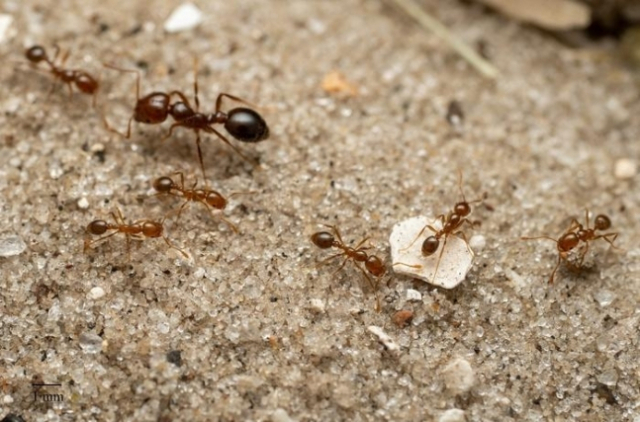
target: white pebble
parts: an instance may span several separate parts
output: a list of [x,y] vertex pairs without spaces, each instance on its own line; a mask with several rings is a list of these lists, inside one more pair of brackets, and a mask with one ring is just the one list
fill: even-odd
[[309,305],[310,310],[318,314],[322,314],[324,313],[326,309],[325,302],[321,299],[316,298],[312,298],[311,300],[310,298],[310,307]]
[[477,234],[472,236],[469,240],[469,246],[470,246],[472,250],[477,252],[481,251],[485,248],[486,244],[486,239],[483,235],[479,235]]
[[614,170],[614,174],[616,178],[621,179],[629,179],[634,177],[637,173],[638,167],[637,169],[637,164],[634,160],[627,158],[620,158],[615,163]]
[[438,230],[441,225],[439,221],[435,222],[427,217],[421,216],[411,218],[398,223],[393,227],[389,242],[390,242],[392,259],[394,272],[401,274],[415,277],[437,286],[449,289],[454,288],[464,280],[472,265],[474,256],[464,240],[455,235],[447,237],[446,248],[443,252],[444,238],[440,239],[440,247],[434,254],[428,257],[424,257],[421,252],[422,242],[433,233],[426,227],[419,239],[415,238],[428,223]]
[[407,289],[406,294],[406,300],[409,301],[415,301],[419,302],[422,301],[422,295],[419,291],[412,289]]
[[15,235],[10,235],[1,239],[0,240],[0,257],[6,257],[15,256],[20,254],[26,250],[27,246],[23,240],[19,236]]
[[105,294],[105,290],[100,287],[95,287],[90,290],[88,297],[90,299],[96,300],[102,298]]
[[7,14],[0,14],[0,43],[5,41],[10,38],[14,36],[16,32],[15,29],[11,29],[11,26],[14,20],[12,16]]
[[388,335],[383,331],[381,327],[375,326],[368,326],[367,330],[378,337],[379,341],[390,351],[395,351],[399,350],[399,345]]
[[86,197],[81,197],[77,202],[78,209],[85,210],[89,208],[89,203]]
[[164,30],[170,33],[178,32],[192,29],[199,25],[203,21],[202,13],[199,8],[192,3],[185,3],[175,8],[164,24]]
[[442,413],[437,422],[465,422],[466,420],[465,412],[460,409],[452,408],[454,409],[449,409]]
[[93,354],[102,352],[103,340],[101,337],[96,334],[89,332],[85,332],[80,334],[79,339],[79,344],[83,351],[87,353]]
[[13,397],[10,395],[5,395],[3,398],[3,403],[7,405],[9,405],[13,403],[14,401]]
[[278,408],[273,412],[272,419],[273,422],[295,422],[295,420],[291,418],[285,410],[281,408]]
[[474,372],[469,362],[462,358],[458,358],[453,361],[443,369],[442,375],[443,375],[445,384],[448,390],[449,390],[455,394],[460,394],[468,392],[474,384],[475,380]]

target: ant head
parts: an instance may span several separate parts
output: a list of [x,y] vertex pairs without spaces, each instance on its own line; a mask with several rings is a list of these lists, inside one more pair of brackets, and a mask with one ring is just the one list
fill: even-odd
[[181,121],[186,119],[194,115],[195,113],[185,102],[180,101],[170,105],[168,111],[171,116],[177,121]]
[[471,208],[468,202],[464,201],[455,204],[454,209],[454,213],[459,216],[461,217],[465,217],[469,215],[471,211]]
[[366,269],[373,275],[377,277],[383,276],[386,271],[386,268],[380,259],[376,255],[371,255],[366,259],[365,264]]
[[258,113],[250,108],[235,108],[229,111],[227,119],[224,125],[226,130],[235,138],[240,141],[252,143],[261,141],[269,138],[269,129],[265,121]]
[[89,234],[96,235],[101,235],[105,233],[108,229],[109,228],[108,223],[104,220],[94,220],[87,226],[86,230]]
[[225,209],[227,204],[227,200],[219,193],[215,191],[211,191],[206,194],[205,202],[215,209],[221,210]]
[[36,45],[26,50],[25,55],[28,60],[33,63],[37,63],[39,62],[47,59],[47,55],[45,50],[43,47],[39,46]]
[[154,238],[162,236],[163,231],[163,227],[162,223],[151,221],[146,221],[142,223],[142,232],[145,237]]
[[439,246],[439,240],[436,236],[432,235],[425,239],[422,245],[421,250],[423,256],[427,257],[433,255],[437,250]]
[[167,118],[169,111],[169,105],[170,97],[165,93],[159,92],[155,92],[137,100],[133,116],[136,121],[147,124],[158,124],[164,122]]
[[580,242],[580,238],[577,234],[573,232],[569,232],[562,236],[557,242],[557,247],[560,252],[567,252],[575,248]]
[[164,193],[169,193],[172,188],[174,188],[175,184],[171,178],[164,176],[166,177],[161,177],[156,179],[153,183],[153,187],[157,192]]
[[322,249],[326,249],[330,248],[334,245],[335,239],[332,233],[322,231],[324,232],[320,232],[314,233],[311,237],[311,241],[318,247]]
[[611,223],[610,218],[605,215],[601,214],[595,217],[595,229],[598,230],[607,230],[611,227]]

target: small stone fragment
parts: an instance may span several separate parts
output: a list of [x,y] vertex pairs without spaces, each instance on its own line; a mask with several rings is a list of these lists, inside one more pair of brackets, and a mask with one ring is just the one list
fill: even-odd
[[446,387],[449,390],[455,394],[462,394],[468,392],[474,384],[475,380],[474,372],[469,362],[462,358],[458,358],[445,367],[442,373]]
[[318,314],[322,314],[325,313],[326,309],[325,302],[322,300],[317,298],[314,298],[310,299],[310,304],[309,309],[314,312]]
[[8,257],[15,256],[20,254],[26,250],[27,246],[23,240],[19,236],[15,235],[9,235],[0,239],[0,257]]
[[407,289],[406,294],[406,300],[408,301],[412,301],[421,302],[422,300],[422,295],[419,291],[412,289]]
[[449,409],[442,413],[437,422],[466,422],[466,416],[464,411],[460,409],[452,408],[454,409]]
[[322,83],[322,88],[325,92],[330,93],[344,93],[353,96],[357,95],[358,91],[356,86],[348,82],[345,78],[343,74],[337,71],[333,71],[324,76]]
[[81,197],[77,202],[78,209],[85,210],[89,208],[89,203],[86,197]]
[[8,14],[0,14],[0,43],[4,42],[15,35],[16,30],[11,28],[13,21],[14,20],[12,16]]
[[166,357],[167,361],[177,366],[177,367],[181,367],[182,366],[182,362],[181,351],[179,350],[172,350],[166,354]]
[[486,245],[486,238],[482,235],[477,234],[472,236],[469,240],[469,245],[473,251],[478,252],[482,251]]
[[285,410],[281,408],[278,408],[273,412],[272,419],[273,422],[295,422],[295,420],[291,418]]
[[614,170],[614,174],[616,178],[621,179],[630,179],[634,177],[637,173],[637,164],[634,160],[627,158],[620,158],[615,163]]
[[378,337],[379,341],[390,351],[395,351],[399,350],[399,345],[389,336],[383,331],[381,327],[375,326],[368,326],[367,330]]
[[392,320],[399,328],[403,328],[409,324],[410,324],[412,320],[414,315],[413,311],[409,310],[401,310],[397,312],[392,316]]
[[90,299],[96,300],[101,298],[106,295],[105,294],[105,290],[100,287],[95,287],[90,290],[88,297]]
[[103,339],[95,333],[86,332],[79,335],[79,342],[80,346],[84,352],[93,354],[101,352]]
[[174,10],[164,23],[164,30],[170,33],[178,32],[193,29],[201,23],[203,19],[202,13],[200,9],[192,3],[183,3]]
[[463,281],[471,268],[474,256],[464,240],[454,235],[447,237],[446,248],[442,253],[445,238],[441,238],[439,248],[432,256],[424,257],[421,252],[422,244],[432,233],[427,227],[417,240],[416,236],[430,223],[435,229],[440,229],[440,222],[431,220],[426,215],[407,219],[396,224],[393,228],[389,239],[394,272],[401,274],[415,277],[437,286],[449,289],[454,288]]

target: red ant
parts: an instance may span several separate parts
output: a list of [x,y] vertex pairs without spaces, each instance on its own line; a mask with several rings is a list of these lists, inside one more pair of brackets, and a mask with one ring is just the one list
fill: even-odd
[[[430,224],[423,227],[411,244],[403,250],[409,249],[422,235],[426,229],[432,230],[433,234],[427,237],[423,242],[421,248],[421,252],[424,257],[431,257],[439,248],[440,250],[433,275],[432,281],[435,280],[440,263],[449,236],[454,235],[460,235],[465,243],[469,251],[473,254],[465,234],[461,229],[464,223],[469,225],[473,228],[480,222],[471,222],[468,218],[472,211],[471,204],[483,202],[487,197],[487,193],[483,194],[482,198],[472,201],[466,201],[462,187],[462,174],[460,171],[459,178],[459,187],[462,201],[456,203],[453,208],[447,215],[441,214],[436,217],[435,221],[440,221],[442,227],[438,230]],[[406,265],[412,267],[416,266],[400,263],[394,265]],[[444,238],[441,249],[440,242]]]
[[[32,65],[36,65],[43,61],[48,64],[50,73],[57,79],[68,85],[70,97],[72,94],[72,84],[74,84],[82,93],[92,95],[93,99],[92,104],[95,106],[97,92],[99,87],[99,83],[96,79],[86,72],[81,70],[66,69],[62,67],[68,58],[69,52],[67,51],[62,58],[60,67],[55,64],[57,58],[59,53],[59,47],[55,46],[55,52],[53,60],[49,59],[48,55],[43,47],[36,45],[26,50],[25,55]],[[55,88],[55,82],[51,89]]]
[[[206,206],[214,217],[213,209],[220,210],[224,210],[227,205],[227,200],[222,194],[214,190],[206,188],[200,188],[196,189],[197,183],[196,179],[191,188],[185,188],[184,180],[184,176],[182,172],[177,172],[173,174],[179,175],[180,179],[179,184],[169,177],[165,176],[156,179],[153,183],[153,188],[160,194],[166,194],[184,198],[185,200],[178,212],[176,219],[179,219],[182,212],[189,202],[199,202]],[[219,216],[235,233],[239,233],[237,227],[223,216]]]
[[[87,237],[84,242],[84,253],[93,244],[108,238],[118,233],[125,234],[127,242],[127,252],[129,249],[130,239],[139,240],[146,238],[163,238],[165,242],[169,247],[178,250],[186,259],[189,256],[181,249],[172,244],[164,234],[164,218],[159,222],[147,219],[139,220],[131,224],[126,224],[121,212],[117,207],[117,213],[111,212],[110,214],[116,224],[112,224],[100,219],[92,221],[86,228],[86,232],[91,235],[103,236],[97,239],[91,240]],[[112,231],[111,233],[104,235],[107,231]]]
[[615,248],[613,243],[618,236],[618,232],[601,234],[596,234],[596,231],[602,231],[610,229],[612,224],[610,218],[604,214],[596,215],[593,228],[590,227],[589,214],[588,209],[585,209],[585,214],[586,228],[573,217],[569,228],[556,240],[548,236],[526,237],[521,237],[522,240],[530,240],[545,239],[550,240],[556,243],[558,252],[558,260],[556,266],[552,272],[548,283],[552,285],[556,273],[562,261],[569,263],[568,259],[569,253],[580,245],[580,242],[585,242],[579,254],[579,259],[576,265],[570,264],[576,268],[580,268],[584,261],[585,256],[588,251],[591,242],[601,238],[608,242],[611,246]]
[[[354,247],[347,246],[342,239],[341,235],[337,227],[329,225],[324,225],[329,228],[334,233],[323,231],[314,233],[311,237],[311,241],[318,247],[322,249],[337,248],[341,251],[330,256],[317,264],[322,265],[337,257],[344,256],[345,258],[334,274],[342,269],[347,261],[352,261],[356,267],[360,270],[374,292],[376,299],[376,311],[380,311],[381,307],[378,293],[379,285],[379,281],[374,283],[369,274],[378,279],[386,273],[386,268],[382,261],[376,256],[367,254],[366,250],[372,248],[362,246],[369,238],[365,238]],[[361,267],[360,263],[364,263],[364,268]]]
[[[269,137],[269,129],[263,118],[255,111],[249,108],[241,107],[234,108],[226,113],[220,110],[223,97],[249,105],[246,101],[229,94],[221,93],[217,96],[215,112],[211,114],[206,114],[199,112],[200,104],[198,94],[197,69],[197,61],[194,65],[194,91],[195,111],[183,92],[175,90],[169,93],[155,92],[140,98],[140,74],[137,70],[120,68],[106,63],[106,67],[123,72],[136,73],[136,104],[132,115],[128,123],[126,135],[111,128],[105,118],[105,124],[109,130],[113,131],[128,139],[130,136],[132,119],[142,123],[157,124],[164,122],[170,115],[176,122],[172,124],[168,133],[163,139],[169,138],[176,127],[185,127],[195,131],[198,156],[203,176],[206,179],[200,142],[200,131],[214,134],[230,147],[244,159],[250,163],[257,164],[247,157],[222,134],[211,125],[218,124],[223,124],[226,130],[236,139],[242,142],[253,143],[265,140]],[[173,95],[180,97],[180,101],[170,103]]]

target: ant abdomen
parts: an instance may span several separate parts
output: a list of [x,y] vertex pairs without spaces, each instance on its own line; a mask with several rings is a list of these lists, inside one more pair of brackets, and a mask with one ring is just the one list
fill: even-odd
[[598,230],[607,230],[611,228],[611,221],[609,217],[605,215],[601,214],[595,217],[595,229]]
[[74,82],[77,88],[82,92],[86,94],[94,94],[98,90],[99,84],[92,76],[85,72],[81,71],[75,71]]
[[141,231],[145,237],[154,238],[161,237],[163,232],[163,225],[159,223],[151,221],[146,221],[142,223]]
[[156,179],[153,183],[153,187],[157,192],[162,193],[170,193],[171,189],[174,188],[175,185],[172,179],[168,177],[161,177]]
[[241,107],[232,109],[228,113],[227,119],[224,125],[225,129],[236,139],[243,142],[253,143],[265,140],[269,137],[269,129],[264,119],[258,113],[253,110],[248,108]]
[[322,249],[326,249],[330,248],[334,246],[335,239],[333,235],[328,232],[324,231],[315,233],[311,236],[311,241],[318,247]]
[[47,55],[45,49],[42,47],[37,45],[33,46],[26,50],[25,55],[28,60],[33,63],[39,63],[39,62],[47,59]]
[[366,269],[373,275],[376,277],[382,276],[386,272],[386,268],[380,259],[376,255],[371,255],[366,259],[365,264]]
[[210,205],[212,207],[216,209],[222,210],[226,208],[227,202],[225,198],[220,194],[218,192],[212,191],[213,192],[208,192],[205,198],[206,203]]
[[431,235],[425,239],[422,245],[421,250],[423,256],[427,257],[432,255],[438,250],[439,246],[439,240],[435,235]]
[[164,122],[167,118],[169,114],[169,107],[170,97],[166,93],[158,92],[153,92],[137,101],[134,112],[134,120],[147,124],[158,124]]
[[101,235],[105,233],[109,228],[109,224],[104,220],[95,220],[88,224],[86,231],[90,234],[95,235]]

